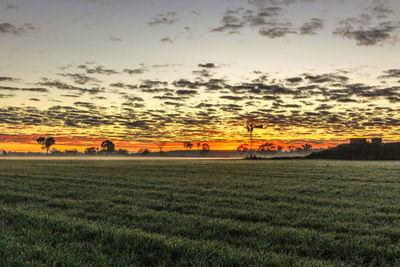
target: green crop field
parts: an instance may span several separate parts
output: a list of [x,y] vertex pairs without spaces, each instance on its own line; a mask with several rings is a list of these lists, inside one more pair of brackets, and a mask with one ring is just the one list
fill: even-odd
[[291,160],[285,161],[199,160],[154,161],[150,160],[1,160],[0,165],[0,266],[56,265],[61,266],[216,266],[400,266],[400,162],[322,161]]

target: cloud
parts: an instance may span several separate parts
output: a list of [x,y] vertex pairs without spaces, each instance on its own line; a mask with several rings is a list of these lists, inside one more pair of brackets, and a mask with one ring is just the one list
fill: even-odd
[[11,4],[10,4],[6,6],[5,9],[6,10],[14,10],[19,9],[19,6]]
[[385,19],[388,18],[389,14],[395,13],[394,12],[392,8],[386,6],[384,2],[381,2],[375,1],[371,7],[369,7],[369,11],[376,17],[381,19]]
[[244,27],[246,23],[246,21],[242,18],[242,14],[243,8],[239,8],[235,9],[227,9],[224,14],[221,20],[221,22],[222,26],[212,29],[213,32],[221,32],[236,33],[240,32],[238,30]]
[[78,101],[73,103],[75,104],[73,105],[77,106],[82,107],[89,109],[96,109],[96,106],[92,103],[88,102],[84,102]]
[[97,79],[91,77],[84,74],[76,73],[60,73],[59,76],[68,77],[66,78],[71,78],[74,82],[75,83],[80,85],[84,85],[88,83],[100,83],[101,81]]
[[202,64],[198,64],[198,67],[201,68],[208,68],[208,69],[212,68],[216,68],[216,65],[213,63],[206,63]]
[[45,88],[21,88],[22,91],[36,92],[45,93],[49,92],[49,90]]
[[368,46],[381,45],[386,43],[389,41],[395,41],[396,39],[395,32],[399,29],[399,25],[396,25],[391,22],[383,22],[375,26],[371,27],[360,26],[356,27],[352,19],[341,21],[340,26],[335,30],[334,34],[342,36],[346,38],[355,40],[357,45],[362,46]]
[[181,90],[178,90],[175,92],[179,95],[188,95],[192,96],[197,94],[199,93],[195,90],[189,90],[179,89]]
[[119,74],[119,72],[115,70],[111,69],[108,69],[103,66],[99,66],[92,68],[88,66],[83,64],[84,65],[80,65],[77,67],[86,71],[86,73],[91,74],[97,74],[108,75]]
[[108,40],[112,42],[122,42],[123,40],[121,38],[113,37],[109,37]]
[[223,95],[225,96],[220,96],[221,99],[223,99],[235,101],[240,101],[246,99],[245,97],[233,96],[227,95]]
[[373,5],[366,9],[364,13],[361,13],[358,17],[342,19],[339,23],[333,34],[341,36],[348,39],[355,40],[357,45],[362,46],[366,46],[383,45],[389,43],[393,43],[397,41],[397,34],[400,29],[400,21],[396,18],[391,19],[389,16],[392,12],[381,3],[374,2]]
[[310,21],[303,24],[300,29],[300,34],[305,35],[315,35],[317,30],[319,30],[323,28],[323,20],[318,18],[312,18]]
[[141,66],[140,68],[131,69],[127,69],[127,68],[122,71],[125,73],[127,73],[131,75],[143,74],[144,72],[148,71],[148,68],[146,66],[142,65]]
[[[275,38],[282,38],[289,34],[297,34],[298,32],[297,27],[292,22],[290,18],[284,17],[284,14],[288,5],[298,2],[295,0],[273,1],[256,0],[252,1],[250,0],[249,3],[252,9],[246,9],[242,7],[233,9],[228,9],[225,11],[221,20],[221,26],[212,29],[213,32],[225,32],[229,34],[240,33],[240,30],[246,27],[254,28],[258,29],[258,33],[262,36],[274,39]],[[308,22],[303,24],[300,28],[300,33],[304,35],[309,34],[315,34],[317,30],[322,29],[323,24],[321,19],[313,18]],[[299,1],[302,2],[313,2],[311,1]]]
[[179,18],[177,18],[177,12],[168,12],[164,13],[161,13],[152,18],[151,20],[146,23],[151,26],[162,25],[169,25],[175,23],[179,21]]
[[96,87],[88,88],[78,87],[71,85],[55,80],[49,80],[45,78],[43,79],[46,81],[38,83],[38,85],[45,86],[53,88],[56,88],[61,90],[78,91],[80,94],[87,93],[94,95],[100,93],[105,92],[105,90],[104,88]]
[[133,89],[137,89],[138,87],[139,86],[130,84],[126,84],[119,82],[117,83],[113,83],[109,85],[112,87],[123,88],[133,90]]
[[25,34],[25,33],[35,31],[39,29],[39,28],[36,27],[29,23],[24,24],[24,25],[19,27],[9,23],[0,23],[0,35],[17,35],[17,36]]
[[277,6],[288,5],[293,4],[297,2],[297,0],[248,0],[248,3],[252,5],[260,6],[262,7],[266,5],[272,5]]
[[174,40],[167,36],[168,37],[164,37],[160,39],[160,42],[167,43],[174,43],[175,40]]
[[0,98],[10,98],[16,96],[13,94],[0,94]]
[[329,73],[327,74],[315,75],[305,74],[304,77],[307,80],[313,83],[318,83],[337,82],[344,83],[348,81],[350,79],[347,77],[342,75],[332,74],[334,73]]
[[[377,85],[368,85],[355,82],[342,72],[332,73],[307,73],[285,77],[275,78],[273,73],[250,72],[258,76],[236,81],[206,77],[183,76],[171,82],[150,79],[139,80],[130,84],[116,81],[95,87],[77,86],[72,82],[45,79],[36,86],[22,88],[6,86],[0,86],[0,97],[4,98],[28,92],[34,94],[52,92],[56,89],[63,90],[65,94],[59,96],[71,98],[73,105],[53,104],[52,108],[44,108],[52,101],[35,95],[20,107],[0,107],[0,122],[6,129],[41,129],[34,127],[51,126],[54,131],[64,131],[71,135],[84,134],[140,140],[154,141],[161,136],[171,140],[178,140],[204,138],[204,134],[214,129],[215,133],[208,137],[212,140],[223,140],[228,137],[221,128],[234,128],[246,118],[251,117],[271,126],[271,131],[285,131],[289,135],[311,135],[319,129],[327,134],[343,135],[351,134],[370,125],[375,126],[380,124],[393,125],[400,121],[396,107],[392,103],[400,103],[400,86],[391,85],[389,80]],[[200,71],[216,71],[215,64],[206,62],[196,65]],[[398,71],[394,69],[381,73],[386,79],[393,78],[396,85]],[[28,107],[28,103],[39,106],[37,99],[44,102],[41,108]],[[106,92],[106,88],[111,88],[107,91],[115,95],[111,98],[99,93]],[[87,69],[95,69],[95,67],[85,67],[85,77]],[[393,109],[375,109],[378,104],[383,108]],[[102,104],[95,105],[100,98]]]
[[202,69],[200,70],[194,70],[192,73],[199,76],[204,78],[208,78],[212,76],[212,75],[208,69]]
[[9,81],[9,82],[13,81],[17,81],[18,79],[10,77],[0,77],[0,82],[5,81]]
[[283,37],[289,34],[295,34],[298,32],[297,31],[293,29],[291,23],[287,24],[283,24],[280,26],[276,24],[272,26],[266,27],[264,27],[259,30],[259,34],[263,36],[271,38],[271,39]]
[[304,80],[300,77],[294,77],[290,78],[287,78],[286,81],[293,84],[299,83],[303,81]]
[[48,89],[44,88],[20,88],[14,87],[0,86],[0,90],[15,91],[23,91],[36,92],[45,93],[49,92]]
[[379,76],[380,79],[385,79],[396,78],[400,78],[400,69],[389,69],[391,70],[384,71],[384,75]]

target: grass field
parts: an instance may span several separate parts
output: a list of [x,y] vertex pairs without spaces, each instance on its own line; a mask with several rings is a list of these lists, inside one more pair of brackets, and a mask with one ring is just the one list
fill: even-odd
[[168,161],[113,161],[1,160],[0,165],[0,266],[42,265],[85,266],[92,265],[137,266],[208,265],[237,266],[400,266],[400,162],[290,161],[243,161],[239,160],[199,161],[192,160]]

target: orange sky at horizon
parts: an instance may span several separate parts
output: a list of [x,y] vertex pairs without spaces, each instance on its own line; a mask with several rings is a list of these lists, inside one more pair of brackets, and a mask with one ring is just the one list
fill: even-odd
[[[40,145],[36,143],[33,136],[9,136],[7,137],[3,136],[0,139],[0,149],[5,151],[20,152],[43,152]],[[51,147],[59,151],[72,150],[77,150],[82,152],[89,147],[100,147],[101,142],[106,139],[94,138],[75,138],[55,137],[56,143]],[[292,141],[288,140],[255,140],[255,147],[256,147],[267,142],[275,144],[275,146],[282,146],[285,151],[290,146],[300,147],[303,144],[309,143],[315,148],[327,148],[348,142],[343,140],[333,140],[322,142],[315,140],[297,140]],[[158,152],[160,149],[160,142],[139,142],[119,140],[111,140],[115,145],[116,149],[126,149],[130,152],[137,152],[141,149],[148,149],[153,152]],[[211,150],[235,150],[242,144],[249,144],[248,140],[236,140],[234,141],[222,141],[200,142],[201,144],[206,143],[210,145]],[[163,151],[184,150],[183,142],[164,142]],[[198,142],[194,140],[192,150],[196,150],[199,149],[196,144]],[[19,142],[11,141],[18,138]]]

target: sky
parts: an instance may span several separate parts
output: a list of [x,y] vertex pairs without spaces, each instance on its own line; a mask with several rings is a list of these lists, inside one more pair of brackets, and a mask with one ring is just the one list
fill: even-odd
[[310,142],[315,147],[327,147],[346,142],[351,137],[381,137],[388,142],[398,141],[400,131],[400,0],[204,0],[200,1],[184,0],[0,0],[0,148],[9,151],[41,151],[34,139],[39,136],[53,136],[56,140],[55,148],[62,150],[75,148],[81,151],[90,146],[99,146],[104,139],[112,140],[117,147],[135,151],[145,148],[156,150],[160,142],[164,142],[167,150],[183,149],[182,142],[207,142],[213,150],[234,149],[249,138],[244,126],[248,119],[264,127],[253,132],[257,143],[273,142],[286,147]]

